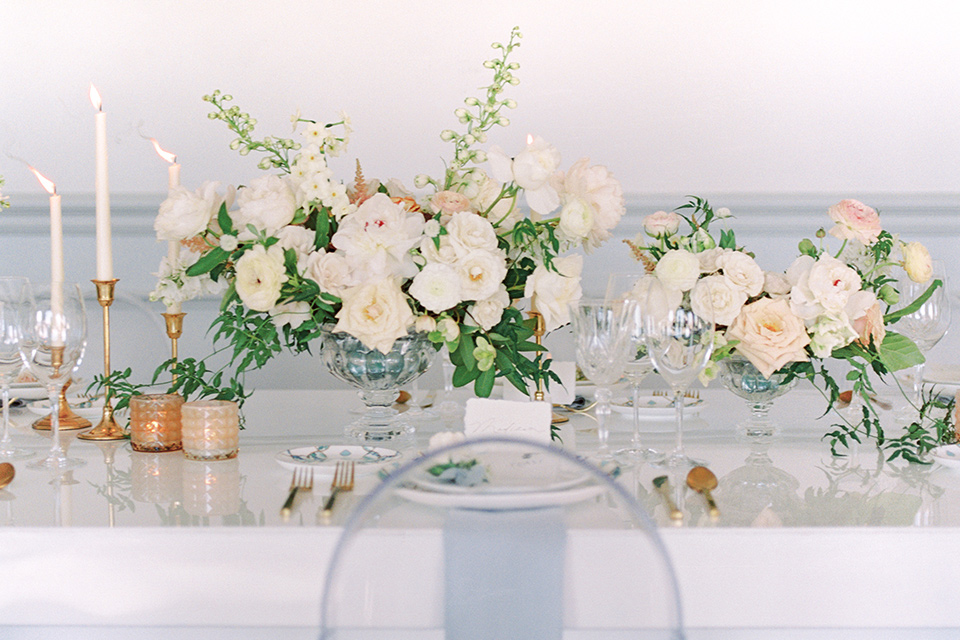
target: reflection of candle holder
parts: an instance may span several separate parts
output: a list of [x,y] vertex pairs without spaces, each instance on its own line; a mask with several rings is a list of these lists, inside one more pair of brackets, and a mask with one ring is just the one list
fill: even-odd
[[133,452],[131,456],[131,469],[132,497],[135,501],[163,505],[182,500],[183,483],[182,476],[183,456],[178,454],[160,453],[145,453]]
[[240,482],[239,459],[212,462],[184,460],[182,475],[183,507],[189,515],[201,517],[234,515],[240,508]]
[[[60,415],[59,422],[59,430],[73,430],[86,429],[93,425],[92,423],[76,414],[69,405],[66,396],[66,390],[71,384],[73,380],[68,380],[66,384],[60,389],[59,396]],[[32,422],[33,429],[43,431],[47,431],[51,430],[51,419],[50,415],[46,415]]]
[[[103,311],[103,332],[104,374],[108,378],[112,372],[110,364],[110,328],[109,309],[114,300],[114,291],[117,279],[109,280],[93,280],[92,282],[96,285],[98,301]],[[101,422],[91,430],[79,436],[82,440],[117,440],[126,438],[127,434],[115,421],[112,408],[111,391],[109,385],[105,387],[105,399]]]
[[[177,313],[167,313],[160,314],[165,318],[166,331],[168,336],[171,341],[171,356],[174,366],[177,362],[178,358],[178,340],[182,335],[183,323],[183,319],[186,314],[181,312]],[[177,378],[176,372],[173,375],[173,381],[176,382]]]

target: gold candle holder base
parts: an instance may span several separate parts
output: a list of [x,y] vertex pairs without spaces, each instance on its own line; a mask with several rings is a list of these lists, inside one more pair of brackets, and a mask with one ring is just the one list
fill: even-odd
[[[542,339],[546,332],[545,327],[545,322],[541,313],[535,310],[531,310],[528,314],[535,322],[534,334],[536,345],[542,345]],[[554,425],[569,422],[569,418],[552,411],[551,420],[551,424]],[[545,401],[544,385],[541,379],[533,397],[537,401]]]
[[[70,386],[71,382],[69,382],[60,389],[59,400],[60,409],[59,426],[60,430],[75,430],[86,429],[92,426],[92,423],[76,414],[69,405],[66,398],[66,389]],[[49,415],[36,419],[32,424],[32,429],[40,431],[47,431],[51,430],[51,419]]]
[[[110,329],[109,308],[114,300],[114,292],[117,279],[109,280],[91,280],[96,285],[98,302],[103,310],[104,360],[104,376],[109,376],[112,371],[110,365]],[[115,422],[110,397],[110,391],[109,386],[106,391],[106,398],[100,423],[88,432],[79,435],[79,439],[97,441],[126,439],[129,434]]]
[[[182,312],[173,313],[169,312],[161,313],[165,320],[166,330],[168,336],[171,341],[171,358],[176,365],[178,358],[178,339],[182,336],[183,324],[183,319],[186,314]],[[177,382],[177,377],[174,372],[172,381]]]

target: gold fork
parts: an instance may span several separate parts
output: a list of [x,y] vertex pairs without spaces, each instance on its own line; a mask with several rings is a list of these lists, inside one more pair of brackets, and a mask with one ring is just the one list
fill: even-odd
[[285,521],[290,517],[297,493],[301,489],[311,491],[313,487],[313,472],[312,468],[306,467],[296,467],[293,474],[288,497],[281,509],[281,514]]
[[338,461],[336,465],[335,471],[331,485],[331,494],[327,501],[324,505],[322,511],[322,516],[327,519],[331,516],[335,499],[340,492],[352,491],[354,487],[354,469],[355,463],[352,461]]

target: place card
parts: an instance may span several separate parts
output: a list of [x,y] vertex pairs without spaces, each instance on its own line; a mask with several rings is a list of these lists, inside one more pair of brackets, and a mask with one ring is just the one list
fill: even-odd
[[[553,361],[550,366],[550,370],[560,376],[561,384],[553,380],[550,386],[545,392],[545,400],[554,404],[571,404],[575,399],[576,363],[571,361]],[[521,401],[533,398],[535,389],[531,388],[528,395],[522,393],[508,381],[504,381],[503,400]]]
[[466,436],[506,436],[550,442],[552,409],[550,402],[517,401],[470,398],[466,403],[464,423]]

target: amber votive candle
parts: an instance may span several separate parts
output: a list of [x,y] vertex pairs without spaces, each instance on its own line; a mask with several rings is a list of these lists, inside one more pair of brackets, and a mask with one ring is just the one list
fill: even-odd
[[219,400],[200,400],[184,403],[181,407],[181,431],[184,454],[188,459],[205,461],[229,459],[237,456],[239,443],[239,424],[238,407],[235,402]]
[[179,394],[149,394],[131,396],[129,404],[130,412],[130,437],[133,450],[141,452],[157,452],[181,450],[181,407],[185,402]]

